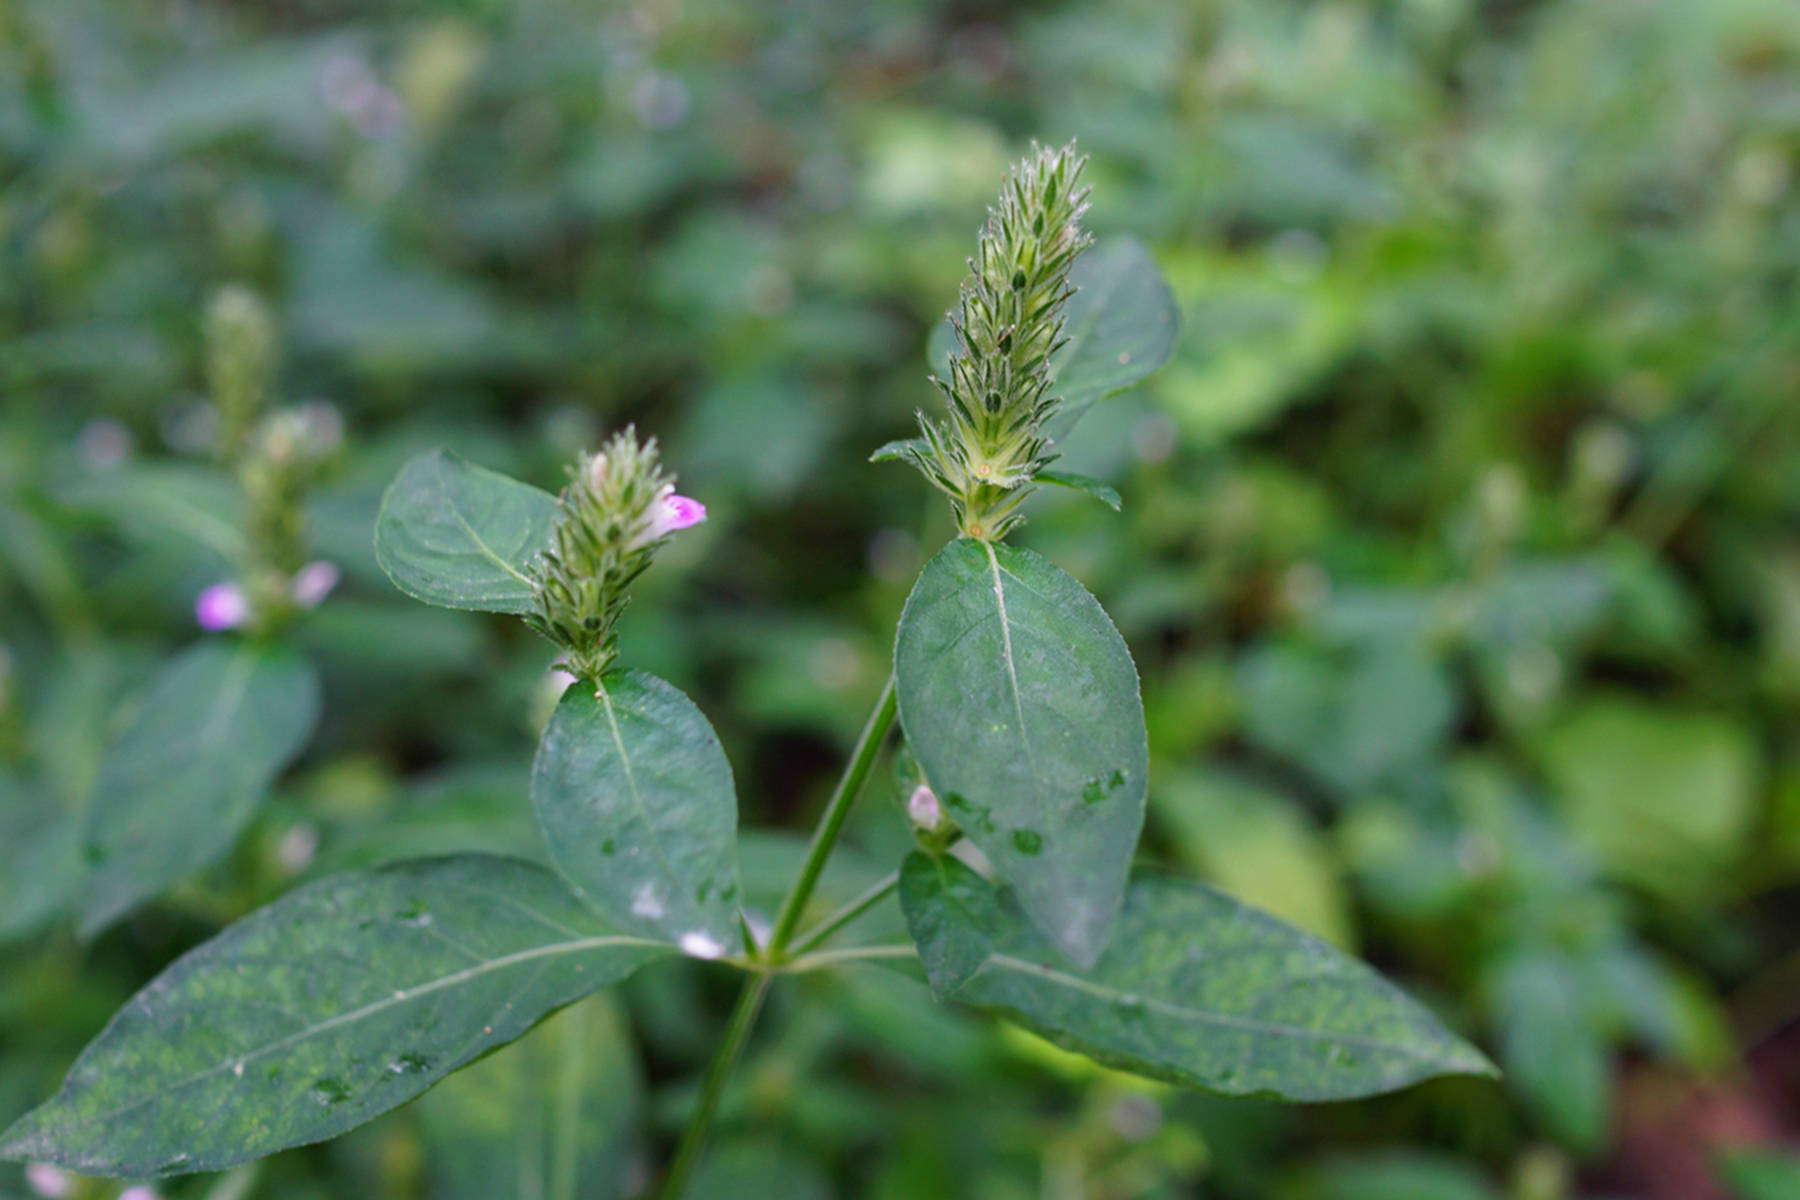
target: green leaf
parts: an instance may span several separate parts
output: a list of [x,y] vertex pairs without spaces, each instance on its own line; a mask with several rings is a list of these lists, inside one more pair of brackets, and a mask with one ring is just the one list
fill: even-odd
[[1104,482],[1082,474],[1045,470],[1040,470],[1036,476],[1037,481],[1081,492],[1107,505],[1115,512],[1122,511],[1122,501],[1118,492]]
[[1077,290],[1067,304],[1066,344],[1053,360],[1054,388],[1062,393],[1064,406],[1051,427],[1052,439],[1060,441],[1092,404],[1134,386],[1162,366],[1171,356],[1179,328],[1179,314],[1172,292],[1146,248],[1132,238],[1112,238],[1092,248],[1077,259],[1070,277]]
[[420,600],[447,607],[519,614],[532,610],[534,603],[532,572],[535,559],[549,545],[557,508],[556,498],[539,489],[467,462],[441,449],[412,459],[402,470],[384,495],[375,530],[375,553],[382,567],[400,590]]
[[1536,749],[1571,832],[1615,874],[1672,896],[1692,895],[1739,859],[1753,832],[1761,785],[1759,753],[1752,734],[1738,721],[1719,714],[1610,696],[1593,699],[1571,710],[1544,734]]
[[414,1097],[447,1074],[527,1031],[538,1019],[674,948],[616,931],[597,920],[549,870],[516,860],[473,855],[408,862],[329,878],[296,890],[186,954],[128,1003],[79,1057],[57,1095],[0,1135],[0,1157],[46,1161],[87,1174],[134,1178],[221,1169],[287,1148],[336,1136]]
[[1499,1018],[1500,1053],[1509,1081],[1552,1135],[1579,1151],[1594,1151],[1602,1145],[1608,1126],[1611,1102],[1611,1053],[1582,972],[1564,951],[1534,948],[1517,953],[1494,967],[1494,1010]]
[[552,860],[591,905],[620,928],[673,940],[703,958],[741,950],[735,790],[730,766],[708,721],[684,694],[661,679],[640,671],[613,671],[604,676],[598,688],[579,682],[567,688],[543,735],[532,771],[531,796]]
[[43,926],[74,896],[83,874],[80,846],[81,822],[45,795],[28,792],[7,775],[0,772],[0,941],[28,934]]
[[551,1018],[519,1042],[455,1074],[421,1098],[416,1108],[424,1137],[432,1200],[493,1200],[498,1197],[560,1196],[575,1200],[618,1200],[631,1179],[642,1087],[622,1008],[609,996],[599,994]]
[[1358,960],[1202,885],[1155,873],[1140,876],[1128,892],[1114,940],[1098,962],[1084,971],[1068,968],[1026,919],[1012,894],[998,891],[959,860],[914,853],[903,866],[900,893],[903,907],[935,995],[1001,1014],[1061,1046],[1115,1067],[1207,1091],[1308,1101],[1352,1098],[1393,1090],[1433,1076],[1456,1073],[1492,1074],[1492,1067],[1479,1052],[1443,1028],[1434,1016]]
[[900,720],[919,765],[958,825],[1014,887],[1031,918],[1077,963],[1091,964],[1103,948],[1120,901],[1143,820],[1148,768],[1147,740],[1137,676],[1128,648],[1096,600],[1070,576],[1030,551],[959,538],[926,565],[901,617],[895,659]]
[[[1053,440],[1060,442],[1088,408],[1096,402],[1131,388],[1165,364],[1172,355],[1181,320],[1172,291],[1145,247],[1132,238],[1114,238],[1101,243],[1078,256],[1070,275],[1076,290],[1066,306],[1066,344],[1052,359],[1053,389],[1063,395],[1063,408],[1049,428]],[[949,378],[948,357],[959,346],[955,329],[948,315],[933,327],[927,343],[927,358],[938,378]]]
[[93,867],[82,903],[82,936],[90,936],[178,880],[228,852],[277,775],[303,749],[319,716],[319,683],[313,666],[284,647],[208,640],[173,658],[150,684],[131,720],[103,759],[85,818],[86,853]]

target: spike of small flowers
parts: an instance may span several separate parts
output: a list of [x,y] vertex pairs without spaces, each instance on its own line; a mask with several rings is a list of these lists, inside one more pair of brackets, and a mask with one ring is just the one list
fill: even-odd
[[655,552],[672,534],[704,521],[707,510],[699,501],[674,493],[674,478],[661,469],[655,439],[640,443],[630,427],[610,439],[597,453],[582,456],[558,499],[559,515],[550,547],[535,570],[536,610],[527,621],[564,649],[564,666],[578,678],[595,682],[617,656],[616,622],[628,603],[628,587],[648,566]]
[[923,435],[904,455],[950,498],[962,534],[997,541],[1023,518],[1017,512],[1038,473],[1057,457],[1043,431],[1063,401],[1052,389],[1050,358],[1062,345],[1071,264],[1093,239],[1079,227],[1089,191],[1078,182],[1086,161],[1071,144],[1055,150],[1036,146],[1003,183],[998,205],[990,209],[952,320],[957,335],[945,377],[932,379],[946,400],[947,418],[918,417]]

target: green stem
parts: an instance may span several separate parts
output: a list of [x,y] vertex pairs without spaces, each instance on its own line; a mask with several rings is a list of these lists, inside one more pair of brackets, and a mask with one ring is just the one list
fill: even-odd
[[729,1020],[725,1035],[708,1069],[698,1105],[690,1118],[659,1194],[662,1200],[680,1200],[686,1189],[728,1081],[749,1037],[772,977],[767,973],[759,971],[746,980]]
[[878,903],[897,888],[899,874],[894,870],[813,927],[793,945],[791,952],[796,957],[813,949]]
[[780,963],[844,824],[858,791],[867,777],[896,714],[895,681],[890,675],[815,832],[806,860],[779,912],[765,954],[766,961]]
[[783,966],[782,973],[800,974],[844,963],[917,958],[917,948],[910,944],[880,944],[818,951],[793,958]]

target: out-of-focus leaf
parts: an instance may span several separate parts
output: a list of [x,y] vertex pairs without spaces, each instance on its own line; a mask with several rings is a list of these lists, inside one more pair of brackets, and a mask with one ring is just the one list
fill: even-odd
[[1350,1158],[1335,1158],[1301,1173],[1301,1177],[1291,1194],[1293,1200],[1497,1200],[1499,1193],[1471,1167],[1452,1159],[1421,1153],[1394,1152]]
[[103,759],[85,818],[85,852],[93,866],[81,903],[81,930],[89,936],[228,850],[280,771],[304,747],[318,718],[320,701],[317,674],[308,662],[283,647],[216,641],[203,642],[170,661],[138,702],[135,715]]
[[614,998],[602,994],[551,1017],[524,1039],[455,1074],[421,1098],[417,1107],[426,1146],[431,1200],[493,1200],[504,1197],[560,1196],[576,1200],[619,1200],[631,1188],[642,1082],[624,1015]]
[[1500,1032],[1500,1056],[1508,1081],[1553,1135],[1579,1151],[1594,1150],[1604,1135],[1610,1107],[1610,1053],[1603,1033],[1598,1027],[1578,971],[1566,956],[1550,951],[1526,951],[1501,965],[1492,990]]
[[1137,677],[1128,649],[1097,601],[1070,576],[1031,551],[960,538],[946,546],[923,571],[903,611],[894,655],[899,711],[908,744],[951,817],[1018,891],[1020,902],[1045,933],[1078,963],[1092,964],[1104,946],[1120,901],[1143,820],[1148,770],[1147,743]]
[[80,854],[81,822],[49,797],[32,794],[9,775],[0,772],[0,942],[33,932],[47,922],[74,897],[85,868]]
[[1114,941],[1088,970],[1070,969],[1035,931],[1014,902],[956,859],[915,854],[902,867],[902,905],[936,995],[999,1013],[1058,1044],[1114,1067],[1205,1090],[1300,1100],[1340,1099],[1381,1093],[1442,1074],[1491,1074],[1492,1068],[1478,1051],[1443,1028],[1433,1015],[1363,964],[1337,950],[1201,885],[1154,873],[1139,878],[1129,891]]
[[1742,1148],[1727,1150],[1720,1158],[1720,1174],[1738,1200],[1797,1200],[1800,1196],[1800,1159],[1793,1154],[1772,1150]]
[[588,902],[617,927],[680,942],[701,957],[716,957],[742,948],[736,844],[737,805],[730,765],[707,719],[684,694],[661,679],[640,671],[610,671],[595,685],[580,680],[568,687],[543,735],[533,767],[530,793],[552,860]]
[[1687,894],[1734,861],[1750,832],[1760,774],[1755,745],[1744,726],[1726,717],[1619,698],[1597,698],[1574,710],[1545,733],[1537,750],[1571,830],[1613,872],[1672,894]]
[[48,1162],[87,1174],[134,1178],[221,1169],[290,1147],[334,1137],[416,1096],[447,1074],[521,1035],[546,1014],[626,974],[644,962],[674,951],[664,943],[619,933],[596,920],[550,871],[517,860],[471,855],[411,862],[325,879],[292,892],[183,956],[128,1004],[77,1060],[58,1094],[0,1135],[0,1157]]
[[833,1193],[828,1181],[813,1163],[791,1150],[763,1141],[742,1141],[726,1144],[707,1154],[686,1191],[687,1200],[746,1200],[751,1197],[780,1197],[784,1200],[831,1200]]
[[1076,291],[1066,306],[1066,346],[1052,359],[1053,389],[1062,393],[1064,403],[1049,432],[1059,442],[1094,402],[1132,388],[1169,360],[1181,322],[1172,291],[1145,246],[1131,238],[1114,238],[1095,245],[1078,257],[1069,278]]
[[1334,860],[1298,807],[1282,793],[1220,774],[1163,772],[1152,792],[1151,812],[1155,821],[1173,834],[1177,854],[1201,875],[1227,893],[1343,948],[1354,947],[1349,905]]
[[510,613],[529,612],[535,602],[531,575],[536,557],[548,547],[557,509],[555,496],[470,463],[446,451],[435,451],[411,460],[387,490],[375,528],[376,556],[396,587],[419,600],[448,607]]

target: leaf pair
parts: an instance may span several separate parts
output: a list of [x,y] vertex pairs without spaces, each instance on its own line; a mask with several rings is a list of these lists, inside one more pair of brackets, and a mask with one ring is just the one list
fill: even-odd
[[[533,805],[553,861],[581,896],[618,928],[662,938],[704,958],[741,951],[735,789],[729,764],[706,717],[678,689],[643,671],[611,671],[595,684],[574,684],[566,691],[542,737],[531,779]],[[447,607],[518,614],[533,608],[536,560],[550,544],[558,502],[548,493],[436,450],[406,464],[385,497],[374,534],[378,559],[397,586],[420,599]]]

